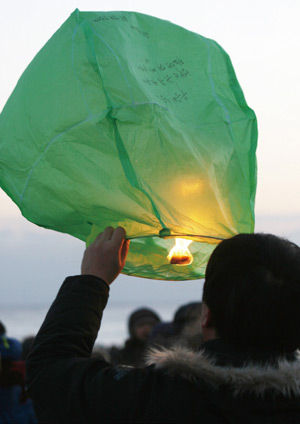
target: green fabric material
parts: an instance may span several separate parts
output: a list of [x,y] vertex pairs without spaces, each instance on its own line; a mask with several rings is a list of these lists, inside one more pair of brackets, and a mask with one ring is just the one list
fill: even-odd
[[[133,12],[81,12],[76,10],[38,53],[23,74],[0,116],[0,185],[19,207],[25,217],[39,226],[70,234],[88,243],[107,226],[124,226],[132,242],[124,273],[148,278],[178,280],[193,279],[203,277],[208,257],[219,241],[241,232],[254,232],[254,204],[256,185],[256,161],[257,127],[255,114],[247,105],[229,57],[217,43],[164,20]],[[170,265],[166,257],[175,239],[158,237],[162,229],[171,236],[182,235],[195,240],[190,247],[195,259],[190,266]]]

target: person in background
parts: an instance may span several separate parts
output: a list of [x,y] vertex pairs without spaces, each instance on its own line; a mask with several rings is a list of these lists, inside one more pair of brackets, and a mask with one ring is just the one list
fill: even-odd
[[191,302],[180,307],[176,312],[174,316],[173,323],[174,327],[179,339],[178,343],[189,348],[197,350],[203,342],[203,337],[202,333],[201,324],[202,302]]
[[31,398],[30,400],[25,391],[25,363],[22,359],[22,344],[16,339],[8,337],[7,338],[5,326],[0,321],[0,424],[36,424],[37,422]]
[[109,292],[109,286],[116,278],[124,266],[129,246],[124,229],[107,227],[86,250],[82,262],[82,275],[66,278],[39,331],[28,359],[28,384],[39,418],[42,423],[158,423],[236,423],[259,424],[300,423],[300,417],[300,307],[300,248],[287,240],[268,234],[241,234],[221,242],[212,253],[207,266],[203,294],[201,324],[204,341],[199,352],[178,348],[155,350],[150,353],[147,367],[141,368],[113,366],[101,358],[91,358],[91,351],[98,332]]
[[2,322],[0,320],[0,337],[1,337],[6,334],[6,328]]
[[201,326],[201,320],[200,320],[202,308],[202,302],[190,302],[190,303],[180,306],[174,315],[173,322],[166,322],[157,324],[152,330],[148,339],[148,347],[160,347],[183,346],[194,350],[198,350],[203,341]]
[[161,322],[161,320],[157,313],[150,309],[146,308],[140,308],[131,314],[128,320],[128,328],[130,337],[126,341],[124,347],[120,349],[114,346],[110,351],[110,361],[114,366],[119,364],[138,367],[144,365],[145,361],[145,355],[148,345],[148,338],[154,326]]

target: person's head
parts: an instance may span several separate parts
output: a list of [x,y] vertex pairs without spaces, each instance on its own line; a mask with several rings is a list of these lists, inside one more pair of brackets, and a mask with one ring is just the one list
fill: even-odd
[[218,337],[238,347],[251,347],[265,350],[292,351],[300,347],[300,248],[287,240],[268,234],[240,234],[232,238],[221,242],[213,252],[207,266],[203,294],[204,306],[202,316],[202,326],[204,332],[213,329]]
[[140,340],[145,341],[149,335],[153,327],[161,321],[159,317],[155,312],[150,309],[146,308],[140,308],[132,313],[129,318],[128,325],[130,336],[131,338],[135,338]]
[[200,319],[202,307],[202,302],[192,302],[179,307],[174,315],[173,323],[176,330],[179,333],[186,327],[197,325],[200,327]]
[[203,338],[201,324],[201,320],[202,302],[191,302],[180,307],[176,312],[174,316],[173,323],[175,331],[177,335],[178,340],[178,344],[182,344],[189,348],[193,349],[197,349],[203,342]]
[[3,323],[0,321],[0,335],[5,334],[6,333],[6,329]]

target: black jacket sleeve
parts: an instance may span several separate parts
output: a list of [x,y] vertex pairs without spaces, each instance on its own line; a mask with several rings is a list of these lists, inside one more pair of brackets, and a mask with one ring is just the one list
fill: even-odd
[[64,282],[43,323],[37,335],[27,362],[27,383],[29,392],[33,400],[40,423],[61,423],[65,424],[111,422],[133,422],[139,415],[139,404],[134,407],[130,404],[139,399],[143,392],[140,388],[144,371],[135,369],[114,367],[106,362],[102,357],[90,358],[92,350],[99,329],[103,310],[107,303],[109,288],[105,282],[93,276],[77,276],[67,278]]
[[100,324],[103,310],[107,302],[109,289],[105,282],[93,276],[77,276],[66,278],[37,335],[27,362],[27,385],[35,407],[39,422],[43,424],[109,423],[160,422],[183,422],[176,406],[181,404],[174,397],[174,393],[182,393],[182,382],[177,389],[175,381],[165,378],[164,374],[150,366],[142,369],[127,367],[113,366],[100,357],[90,357]]

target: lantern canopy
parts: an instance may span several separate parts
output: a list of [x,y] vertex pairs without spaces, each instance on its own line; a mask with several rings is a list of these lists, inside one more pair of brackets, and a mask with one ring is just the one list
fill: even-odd
[[[154,279],[183,280],[203,277],[208,258],[219,241],[242,232],[254,232],[254,204],[256,185],[256,161],[257,127],[255,114],[247,105],[228,55],[216,42],[166,21],[142,14],[130,12],[82,12],[75,10],[35,57],[23,74],[0,116],[0,185],[18,206],[25,217],[39,226],[70,234],[89,243],[107,226],[123,226],[131,240],[130,251],[123,273]],[[193,240],[189,248],[194,260],[187,266],[172,265],[167,258],[175,237]]]

